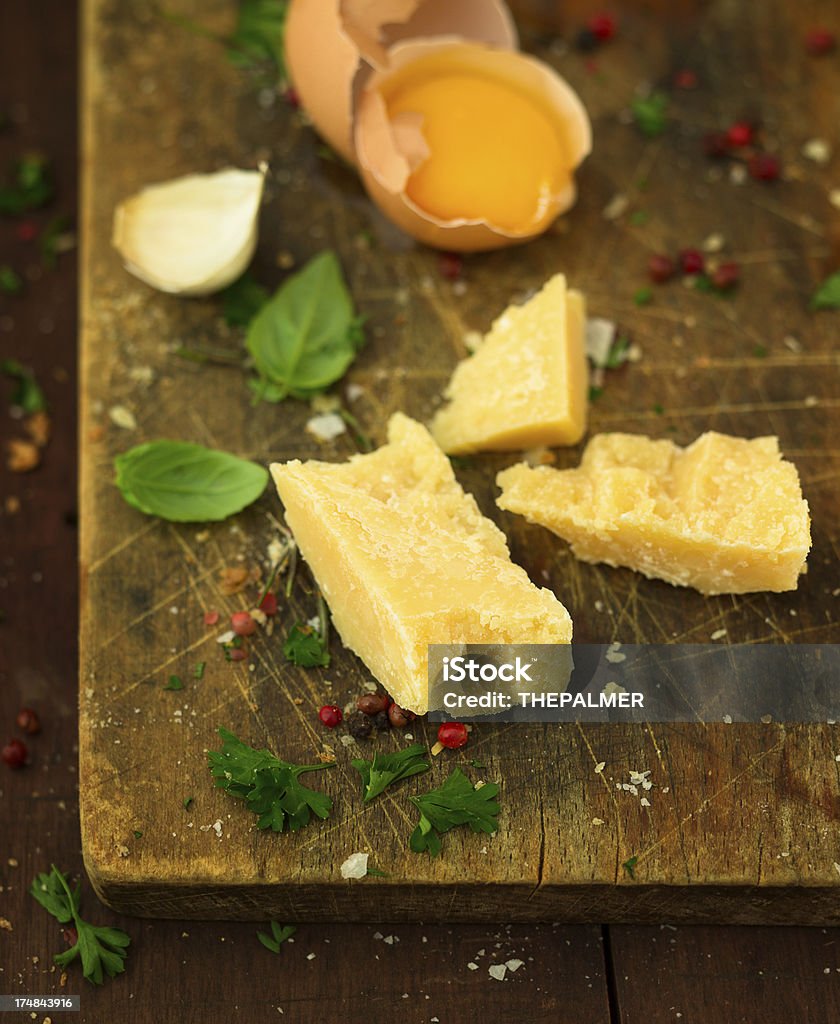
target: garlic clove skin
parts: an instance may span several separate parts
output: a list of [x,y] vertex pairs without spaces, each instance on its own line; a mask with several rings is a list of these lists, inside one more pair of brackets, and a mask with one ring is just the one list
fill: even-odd
[[253,257],[258,237],[258,218],[266,170],[264,166],[254,171],[228,169],[209,174],[192,174],[147,187],[120,204],[115,211],[112,240],[128,271],[158,290],[183,296],[206,296],[222,289],[242,275]]

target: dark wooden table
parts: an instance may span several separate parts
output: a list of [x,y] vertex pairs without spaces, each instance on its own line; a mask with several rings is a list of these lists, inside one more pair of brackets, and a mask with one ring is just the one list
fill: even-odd
[[[406,1022],[496,1020],[585,1024],[680,1021],[725,1024],[739,1022],[835,1024],[840,1018],[840,930],[808,928],[616,927],[545,925],[445,926],[304,925],[276,959],[256,942],[255,925],[119,919],[98,904],[85,882],[84,902],[90,919],[123,927],[133,938],[126,975],[97,990],[82,981],[77,967],[71,968],[64,990],[50,960],[65,945],[58,927],[26,894],[33,876],[53,863],[74,874],[81,871],[75,771],[77,723],[75,421],[76,268],[73,253],[60,257],[56,270],[42,269],[37,241],[22,240],[13,221],[0,221],[0,265],[11,264],[27,277],[20,297],[0,296],[0,351],[34,367],[52,407],[54,433],[40,469],[24,476],[0,467],[0,610],[0,741],[13,734],[15,713],[22,704],[38,708],[44,732],[31,741],[32,765],[15,774],[0,765],[0,960],[0,993],[82,992],[82,1022],[153,1021],[160,1024],[239,1020]],[[68,0],[0,5],[0,108],[11,122],[0,135],[0,166],[27,150],[42,150],[54,160],[58,194],[51,207],[31,218],[41,230],[56,214],[74,211],[76,175],[76,10]],[[487,965],[513,958],[524,960],[526,966],[501,984],[488,976]],[[7,413],[4,394],[0,434],[4,441],[20,431]],[[804,22],[819,22],[819,5],[811,4]],[[9,511],[8,497],[19,499],[19,511]],[[10,1014],[8,1021],[32,1019],[26,1014]]]

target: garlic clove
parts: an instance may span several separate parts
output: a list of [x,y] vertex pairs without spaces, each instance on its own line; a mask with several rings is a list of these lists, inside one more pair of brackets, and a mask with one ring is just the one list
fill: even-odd
[[229,169],[209,174],[192,174],[145,188],[119,205],[115,211],[112,242],[124,260],[127,270],[151,286],[168,293],[190,296],[208,295],[227,286],[242,274],[252,259],[257,243],[259,209],[263,190],[266,168],[262,166],[256,171]]

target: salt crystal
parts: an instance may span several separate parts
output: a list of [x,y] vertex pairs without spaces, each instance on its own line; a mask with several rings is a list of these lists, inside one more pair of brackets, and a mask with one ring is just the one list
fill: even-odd
[[346,432],[346,424],[344,420],[339,414],[331,412],[318,415],[307,421],[305,429],[320,442],[329,442]]
[[820,138],[812,138],[803,145],[801,152],[804,157],[822,166],[828,163],[831,157],[831,148],[827,140]]
[[358,852],[350,855],[342,864],[340,870],[342,878],[347,879],[357,879],[364,878],[367,874],[369,853]]
[[585,346],[586,354],[597,368],[606,366],[612,346],[616,331],[616,326],[614,322],[603,318],[594,317],[587,320],[586,325]]
[[516,972],[520,967],[524,966],[524,961],[515,958],[507,961],[505,965],[512,973]]
[[617,220],[625,213],[629,206],[629,198],[624,193],[618,193],[614,195],[603,209],[602,214],[605,219],[610,220]]
[[727,635],[727,628],[722,628],[717,630],[712,633],[710,638],[713,642],[721,639]]
[[507,966],[504,964],[494,964],[488,967],[488,972],[491,977],[498,981],[503,981],[507,971]]
[[479,965],[477,963],[473,962],[468,962],[467,966],[469,970],[474,971],[479,969]]

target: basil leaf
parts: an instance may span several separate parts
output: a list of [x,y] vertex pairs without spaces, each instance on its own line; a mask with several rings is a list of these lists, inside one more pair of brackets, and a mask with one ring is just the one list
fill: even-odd
[[260,398],[265,390],[273,402],[288,397],[306,398],[325,390],[345,373],[363,342],[363,336],[335,253],[328,250],[315,257],[300,271],[286,280],[269,302],[261,309],[248,328],[247,345],[261,379],[253,386]]
[[116,482],[126,502],[144,513],[175,522],[197,522],[220,521],[239,511],[260,497],[268,480],[268,471],[263,467],[225,452],[210,449],[198,444],[165,440],[140,444],[115,458]]
[[840,272],[836,272],[824,281],[812,298],[811,303],[811,308],[815,310],[834,309],[840,308]]
[[241,0],[235,34],[229,39],[228,56],[232,63],[245,68],[254,68],[265,61],[276,67],[277,79],[285,79],[284,47],[284,33],[288,4],[287,0]]

